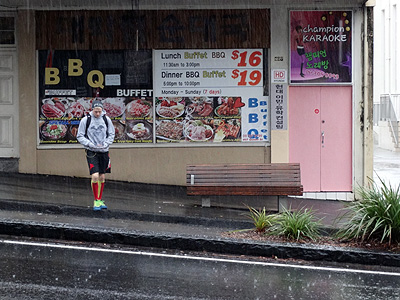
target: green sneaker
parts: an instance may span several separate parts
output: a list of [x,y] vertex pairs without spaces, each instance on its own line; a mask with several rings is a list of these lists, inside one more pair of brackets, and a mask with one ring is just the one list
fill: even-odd
[[94,200],[93,210],[96,211],[101,210],[102,208],[102,201],[98,200]]
[[100,203],[100,209],[107,209],[107,207],[104,201],[100,200],[98,200]]

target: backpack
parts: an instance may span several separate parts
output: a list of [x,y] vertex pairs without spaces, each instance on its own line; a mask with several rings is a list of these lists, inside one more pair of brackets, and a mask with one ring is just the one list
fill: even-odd
[[[91,115],[89,114],[87,114],[87,119],[85,133],[85,138],[88,138],[87,134],[89,126],[90,126],[91,119]],[[102,116],[104,121],[106,125],[106,137],[108,138],[109,135],[108,130],[108,125],[109,127],[108,121],[106,117],[106,115],[104,115]]]

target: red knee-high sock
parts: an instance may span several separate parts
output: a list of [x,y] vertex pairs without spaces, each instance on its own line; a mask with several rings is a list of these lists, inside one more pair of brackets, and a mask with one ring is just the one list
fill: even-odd
[[99,181],[98,184],[98,199],[100,200],[102,199],[103,189],[104,191],[104,186],[105,182],[103,181]]
[[96,200],[100,199],[99,198],[99,183],[98,181],[94,182],[96,181],[91,181],[91,185],[95,201]]

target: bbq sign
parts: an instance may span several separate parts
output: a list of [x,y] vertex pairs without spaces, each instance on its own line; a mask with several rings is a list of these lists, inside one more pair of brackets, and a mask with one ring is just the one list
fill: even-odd
[[156,113],[155,119],[156,125],[156,139],[158,143],[174,142],[205,143],[255,141],[269,141],[268,122],[268,99],[263,94],[264,77],[263,72],[263,49],[186,49],[184,50],[154,50],[154,89]]
[[[97,70],[91,70],[87,75],[87,83],[90,87],[95,88],[104,88],[104,75],[101,71]],[[68,76],[72,76],[77,77],[82,76],[83,72],[83,67],[82,69],[83,62],[79,59],[68,59],[68,63],[67,72]],[[45,85],[58,85],[60,82],[59,72],[60,73],[59,69],[57,68],[45,67]]]
[[102,101],[104,109],[113,122],[115,129],[115,143],[128,144],[152,144],[181,143],[192,144],[254,142],[269,141],[269,100],[263,93],[265,83],[264,72],[264,49],[218,49],[206,50],[202,49],[186,50],[173,50],[133,51],[129,50],[79,51],[62,50],[58,51],[38,51],[39,79],[38,127],[40,144],[78,144],[76,137],[80,120],[91,111],[91,104],[96,99]]
[[114,125],[116,132],[115,143],[153,143],[153,113],[152,68],[152,51],[146,51],[113,50],[114,51],[39,51],[39,122],[38,127],[40,144],[78,144],[76,137],[80,120],[91,111],[91,105],[94,99],[102,100],[104,108]]

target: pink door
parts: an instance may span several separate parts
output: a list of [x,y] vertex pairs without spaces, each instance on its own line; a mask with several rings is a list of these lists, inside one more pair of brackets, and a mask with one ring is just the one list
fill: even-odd
[[351,87],[313,87],[305,86],[299,87],[291,86],[289,92],[289,140],[290,144],[289,155],[290,162],[299,162],[301,166],[302,183],[306,192],[333,191],[338,192],[352,191],[352,91]]

